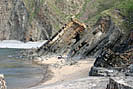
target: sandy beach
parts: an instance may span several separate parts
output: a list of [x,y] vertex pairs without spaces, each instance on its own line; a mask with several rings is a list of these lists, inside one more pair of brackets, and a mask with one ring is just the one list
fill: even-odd
[[53,57],[45,59],[45,57],[41,57],[40,59],[38,58],[39,61],[36,60],[37,63],[38,61],[38,64],[43,64],[48,65],[48,70],[46,71],[48,71],[46,75],[45,76],[46,80],[45,78],[46,81],[41,82],[38,86],[45,85],[49,85],[54,84],[60,82],[64,82],[66,81],[73,80],[81,78],[88,77],[88,74],[91,68],[92,67],[95,60],[95,59],[90,58],[83,60],[76,61],[66,62],[66,60],[64,59],[58,59],[57,57]]

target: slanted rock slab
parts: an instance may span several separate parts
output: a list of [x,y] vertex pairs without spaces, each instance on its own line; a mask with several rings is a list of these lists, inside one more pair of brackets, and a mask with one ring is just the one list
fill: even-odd
[[107,87],[107,89],[133,89],[133,77],[128,77],[124,78],[118,77],[114,77],[116,78],[110,78],[109,83]]

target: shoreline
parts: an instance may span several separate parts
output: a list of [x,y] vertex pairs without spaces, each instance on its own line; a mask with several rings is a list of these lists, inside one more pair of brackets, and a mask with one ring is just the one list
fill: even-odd
[[28,50],[33,49],[37,49],[43,46],[43,45],[47,43],[47,40],[42,40],[34,42],[30,41],[28,42],[24,42],[16,40],[2,40],[4,41],[0,41],[0,48],[4,48],[13,49],[30,49]]
[[27,89],[31,89],[42,85],[51,85],[56,83],[61,82],[69,81],[81,78],[88,77],[89,72],[94,63],[95,59],[91,58],[75,61],[73,62],[72,60],[70,64],[68,61],[67,63],[65,59],[58,59],[57,56],[56,56],[49,58],[41,57],[41,61],[39,57],[37,62],[37,59],[32,62],[34,62],[39,65],[43,65],[47,66],[46,72],[44,74],[44,78],[38,83],[34,85],[27,88]]

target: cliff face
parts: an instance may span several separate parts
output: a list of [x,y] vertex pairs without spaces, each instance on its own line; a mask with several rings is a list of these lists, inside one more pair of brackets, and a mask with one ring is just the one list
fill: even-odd
[[0,34],[3,34],[0,36],[0,40],[4,40],[8,39],[26,41],[30,41],[43,40],[48,39],[58,31],[60,27],[65,24],[70,17],[76,13],[78,13],[84,2],[85,1],[79,0],[80,1],[72,0],[32,0],[1,0],[0,3]]
[[[1,25],[0,23],[1,27],[0,30],[2,35],[0,37],[1,40],[9,39],[16,40],[27,41],[32,40],[30,41],[35,40],[48,39],[48,38],[51,34],[52,33],[47,31],[53,30],[51,28],[52,26],[47,21],[47,20],[45,21],[44,26],[45,27],[41,27],[39,23],[40,23],[40,21],[33,19],[33,20],[31,23],[29,16],[30,18],[29,14],[30,15],[27,8],[26,7],[23,1],[19,0],[8,0],[10,1],[4,0],[2,0],[0,1],[1,5],[0,3],[1,8],[0,13],[1,11]],[[50,25],[47,25],[48,24]]]
[[10,39],[15,40],[27,41],[31,40],[32,41],[49,39],[50,38],[57,32],[58,32],[61,27],[68,22],[73,15],[81,21],[87,24],[93,25],[93,24],[96,20],[101,12],[105,10],[114,6],[114,3],[120,3],[120,1],[112,0],[109,1],[105,0],[61,0],[1,0],[0,3],[0,17],[1,21],[0,26],[0,36],[0,40]]
[[[95,13],[96,15],[92,16],[92,18],[90,18],[88,22],[84,22],[86,24],[90,22],[95,23],[92,27],[86,29],[86,25],[81,23],[73,18],[71,19],[70,23],[66,24],[61,31],[58,32],[56,36],[54,36],[52,40],[48,41],[43,47],[36,51],[39,53],[39,57],[41,55],[45,55],[49,54],[54,53],[57,55],[67,55],[68,60],[72,58],[76,59],[88,57],[95,57],[96,59],[94,66],[91,71],[90,75],[111,76],[115,76],[118,74],[116,73],[109,73],[110,71],[105,69],[105,68],[109,69],[110,68],[121,68],[119,71],[123,71],[123,68],[128,68],[123,72],[127,72],[127,76],[129,74],[127,71],[130,64],[132,64],[133,52],[133,39],[132,32],[133,26],[132,22],[133,22],[131,19],[133,18],[132,12],[133,8],[133,1],[128,0],[122,1],[120,2],[122,3],[117,2],[114,6],[106,10],[100,12],[98,11],[90,13],[90,15]],[[84,18],[81,17],[83,16],[79,17],[80,20]],[[99,5],[96,6],[99,7]],[[100,13],[98,14],[96,14],[96,13]]]

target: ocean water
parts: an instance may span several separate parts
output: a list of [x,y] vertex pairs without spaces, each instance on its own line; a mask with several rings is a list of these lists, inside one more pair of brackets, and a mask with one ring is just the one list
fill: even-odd
[[12,49],[0,49],[0,74],[4,74],[8,89],[24,89],[28,87],[33,86],[42,80],[43,76],[43,72],[42,67],[38,65],[32,64],[33,63],[27,60],[23,60],[22,58],[18,57],[15,56],[19,53],[20,50]]

